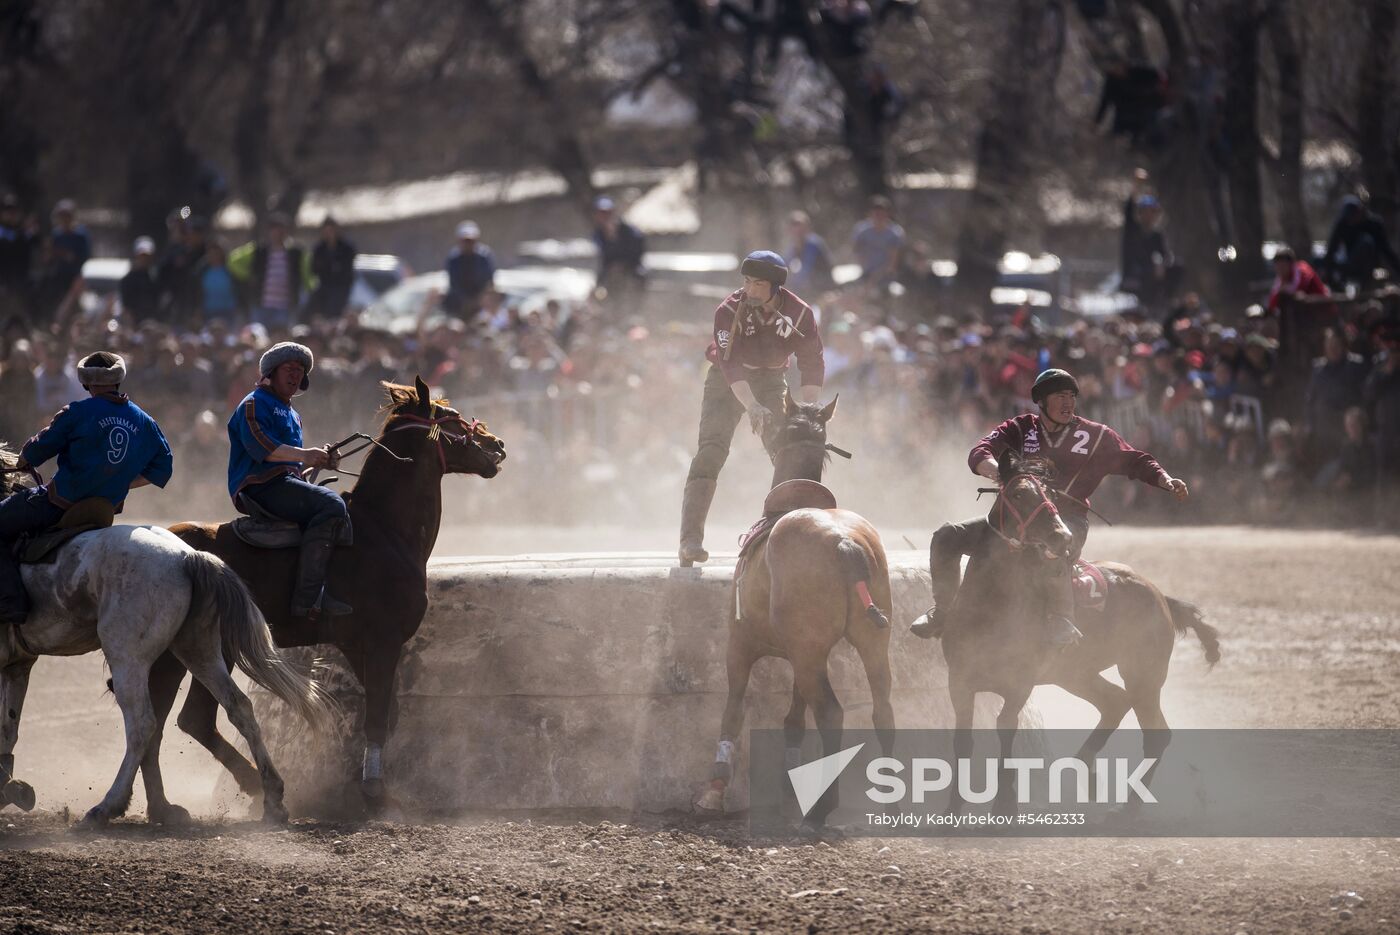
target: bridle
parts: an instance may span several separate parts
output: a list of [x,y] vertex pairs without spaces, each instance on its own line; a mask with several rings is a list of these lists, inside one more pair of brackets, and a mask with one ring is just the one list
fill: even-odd
[[[448,471],[444,444],[471,444],[484,454],[494,458],[495,454],[487,451],[478,440],[480,421],[474,418],[469,420],[458,414],[435,417],[423,417],[407,414],[398,414],[391,418],[389,427],[385,428],[383,435],[406,430],[425,430],[428,434],[428,439],[435,442],[441,468],[444,474]],[[444,429],[446,425],[459,426],[465,431],[461,434]]]
[[[997,520],[992,521],[992,513],[988,517],[990,527],[1015,550],[1031,544],[1046,546],[1043,542],[1030,542],[1027,538],[1027,533],[1031,525],[1042,512],[1046,512],[1058,518],[1058,512],[1043,481],[1036,474],[1022,473],[1014,476],[997,488],[979,488],[979,493],[994,493],[998,495],[993,510]],[[1030,483],[1041,500],[1029,514],[1023,515],[1005,491],[1007,487],[1023,480]],[[1007,513],[1015,523],[1016,531],[1014,536],[1007,533]]]

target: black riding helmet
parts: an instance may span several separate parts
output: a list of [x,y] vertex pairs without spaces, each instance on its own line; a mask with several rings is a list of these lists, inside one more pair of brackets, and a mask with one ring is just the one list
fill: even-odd
[[1052,394],[1068,390],[1078,397],[1080,390],[1077,381],[1073,375],[1062,369],[1053,368],[1046,370],[1039,374],[1034,382],[1031,392],[1032,401],[1038,405],[1043,404],[1045,398]]

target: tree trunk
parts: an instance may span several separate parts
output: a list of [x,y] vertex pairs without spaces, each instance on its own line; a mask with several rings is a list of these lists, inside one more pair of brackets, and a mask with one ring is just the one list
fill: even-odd
[[1249,298],[1250,282],[1258,278],[1264,237],[1262,184],[1260,173],[1261,150],[1258,125],[1259,17],[1254,13],[1252,0],[1237,0],[1226,9],[1224,62],[1225,70],[1225,89],[1224,128],[1229,145],[1225,173],[1228,180],[1233,239],[1238,260],[1226,267],[1227,300],[1234,302]]
[[873,89],[863,76],[868,63],[868,55],[864,54],[854,57],[845,56],[832,47],[813,0],[802,0],[806,24],[805,44],[834,78],[844,97],[844,118],[843,138],[851,157],[858,185],[866,198],[888,192],[887,169],[887,143],[884,131],[873,110]]
[[149,236],[163,244],[167,231],[165,220],[172,210],[196,200],[201,159],[189,144],[183,130],[169,112],[158,115],[162,118],[143,125],[139,134],[132,134],[127,163],[125,199],[128,214],[127,237]]
[[998,264],[1034,188],[1031,155],[1034,151],[1044,62],[1038,57],[1041,4],[1035,0],[1012,0],[1006,44],[998,57],[984,123],[978,137],[975,183],[967,201],[957,241],[957,292],[962,303],[985,307],[998,275]]
[[1397,180],[1394,120],[1386,120],[1397,93],[1391,64],[1400,16],[1394,0],[1370,0],[1368,7],[1368,39],[1362,52],[1359,72],[1355,122],[1359,130],[1358,149],[1361,157],[1363,174],[1371,199],[1371,208],[1379,213],[1393,227],[1400,210],[1400,194],[1397,190]]
[[272,66],[284,34],[285,8],[281,2],[272,2],[267,7],[266,15],[259,30],[257,22],[249,20],[259,15],[250,7],[245,7],[245,17],[240,24],[239,41],[249,48],[245,89],[235,117],[234,155],[235,167],[242,195],[255,216],[254,231],[259,230],[264,216],[271,208],[268,197],[271,192],[270,167],[271,163],[270,140]]
[[494,39],[501,50],[512,62],[524,86],[537,100],[542,118],[541,124],[549,138],[550,144],[546,159],[551,168],[563,177],[570,192],[587,218],[596,192],[592,180],[592,164],[588,157],[575,120],[569,109],[569,100],[563,90],[542,70],[527,46],[517,19],[520,13],[518,4],[510,4],[515,13],[503,13],[498,0],[492,0],[476,6],[481,24]]
[[1311,239],[1302,193],[1302,154],[1304,139],[1303,111],[1305,58],[1300,49],[1294,33],[1292,4],[1285,1],[1268,19],[1269,40],[1279,80],[1277,91],[1277,117],[1280,131],[1278,157],[1273,167],[1273,185],[1279,201],[1279,214],[1285,240],[1302,254],[1309,249]]

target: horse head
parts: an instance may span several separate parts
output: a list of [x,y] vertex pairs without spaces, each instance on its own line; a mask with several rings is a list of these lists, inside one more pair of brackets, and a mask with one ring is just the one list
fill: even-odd
[[427,385],[417,376],[413,387],[383,382],[388,401],[384,409],[386,415],[382,434],[401,431],[422,431],[424,439],[422,456],[436,456],[445,473],[475,474],[487,478],[496,476],[506,455],[504,442],[489,431],[482,421],[466,418],[445,399],[433,399]]
[[826,428],[835,411],[839,395],[824,407],[819,404],[798,403],[785,389],[781,424],[775,431],[773,446],[775,467],[772,487],[787,480],[802,479],[820,481],[828,456]]
[[1048,560],[1068,555],[1074,536],[1061,518],[1051,498],[1048,484],[1053,474],[1053,466],[1045,459],[1020,457],[1009,451],[999,462],[1000,484],[997,498],[988,517],[991,526],[1015,547],[1036,546]]

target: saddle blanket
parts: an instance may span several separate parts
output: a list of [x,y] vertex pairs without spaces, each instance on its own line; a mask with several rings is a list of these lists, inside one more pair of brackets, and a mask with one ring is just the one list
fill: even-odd
[[1075,564],[1072,574],[1072,581],[1076,610],[1102,611],[1105,607],[1108,585],[1106,578],[1103,573],[1096,565],[1080,559]]

